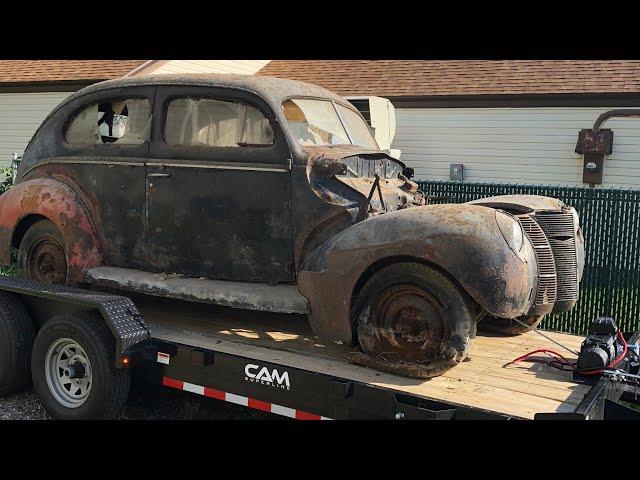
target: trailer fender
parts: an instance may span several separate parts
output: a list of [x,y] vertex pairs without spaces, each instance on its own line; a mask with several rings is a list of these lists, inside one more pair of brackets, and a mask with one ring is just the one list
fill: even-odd
[[90,268],[99,265],[102,261],[102,251],[101,244],[87,209],[79,195],[70,187],[59,180],[48,178],[40,178],[19,183],[11,188],[0,197],[0,263],[7,266],[11,261],[11,250],[16,228],[21,221],[32,215],[44,217],[52,221],[59,228],[65,243],[68,270],[68,282],[73,283],[81,282],[85,271]]
[[310,323],[316,334],[329,340],[348,341],[353,337],[350,313],[352,295],[376,266],[403,261],[423,262],[439,268],[461,286],[481,307],[492,315],[507,318],[514,318],[525,314],[532,305],[537,279],[537,266],[533,249],[526,236],[521,251],[516,254],[508,245],[496,221],[496,210],[482,206],[453,204],[417,207],[384,214],[353,225],[322,244],[309,254],[299,275],[298,286],[301,293],[308,298],[310,306]]
[[74,288],[63,285],[48,285],[25,279],[0,276],[0,290],[15,293],[25,305],[36,325],[41,326],[54,315],[74,313],[81,311],[94,310],[98,312],[111,332],[116,343],[115,358],[116,367],[125,367],[123,360],[140,351],[140,347],[146,346],[150,337],[150,332],[131,298]]

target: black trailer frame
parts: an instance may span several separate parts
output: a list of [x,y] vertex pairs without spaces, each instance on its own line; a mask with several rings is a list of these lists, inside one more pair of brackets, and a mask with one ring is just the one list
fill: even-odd
[[[446,402],[311,370],[293,367],[240,354],[169,341],[154,337],[145,324],[133,301],[126,297],[58,286],[42,285],[35,282],[0,276],[0,290],[19,295],[32,315],[42,317],[47,309],[51,310],[50,315],[65,311],[95,309],[99,311],[120,345],[116,361],[118,368],[136,368],[144,370],[147,381],[295,419],[313,420],[380,419],[415,420],[511,419],[511,416],[467,405]],[[640,401],[639,376],[631,383],[624,376],[625,372],[608,372],[597,380],[575,410],[569,413],[537,413],[534,419],[640,419],[640,412],[625,406],[621,401],[639,405]]]
[[302,369],[234,354],[157,340],[153,343],[157,350],[155,364],[149,369],[152,382],[272,413],[298,419],[312,420],[377,419],[412,419],[435,420],[464,419],[503,419],[508,417],[494,412],[428,399],[314,371]]
[[[391,419],[422,420],[509,420],[511,416],[470,406],[430,399],[314,371],[305,370],[243,356],[159,340],[154,340],[156,362],[150,369],[150,380],[155,383],[260,410],[303,420]],[[606,374],[595,382],[585,397],[572,413],[537,413],[535,420],[555,420],[640,419],[640,412],[624,405],[620,401],[640,405],[640,389],[623,382],[617,376]],[[247,375],[261,372],[264,367],[271,376],[271,381],[257,381]],[[287,382],[277,383],[286,374]]]

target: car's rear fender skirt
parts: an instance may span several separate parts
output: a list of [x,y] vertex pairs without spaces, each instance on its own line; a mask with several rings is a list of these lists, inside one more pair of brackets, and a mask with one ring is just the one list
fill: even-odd
[[35,215],[49,219],[58,227],[64,239],[68,266],[68,279],[70,283],[76,283],[81,281],[86,270],[101,263],[102,259],[102,248],[89,214],[80,196],[70,187],[59,180],[47,178],[39,178],[19,183],[11,188],[0,197],[0,263],[6,265],[11,262],[11,250],[16,229],[22,220]]

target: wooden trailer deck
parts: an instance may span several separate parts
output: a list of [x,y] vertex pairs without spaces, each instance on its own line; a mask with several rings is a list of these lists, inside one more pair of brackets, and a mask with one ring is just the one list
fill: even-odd
[[[209,349],[322,373],[463,406],[469,406],[518,418],[532,419],[535,413],[572,411],[588,392],[590,387],[571,383],[570,374],[541,364],[523,363],[505,366],[516,357],[538,348],[551,348],[571,360],[576,360],[571,354],[534,332],[514,337],[501,337],[480,333],[475,340],[468,359],[442,376],[426,380],[412,379],[385,373],[346,363],[345,352],[350,349],[340,344],[322,344],[314,337],[304,316],[275,314],[229,309],[222,307],[137,296],[135,301],[156,339]],[[583,338],[573,335],[545,332],[549,337],[578,352]]]

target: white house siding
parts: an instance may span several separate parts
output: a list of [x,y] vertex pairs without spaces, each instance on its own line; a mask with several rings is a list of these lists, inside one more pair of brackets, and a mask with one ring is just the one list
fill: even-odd
[[0,94],[0,166],[4,167],[10,165],[11,159],[11,153],[16,152],[21,157],[29,141],[46,116],[64,99],[73,92],[45,92],[43,93],[6,93]]
[[250,75],[254,74],[267,64],[270,60],[170,60],[166,61],[159,61],[140,71],[138,75],[155,74],[186,73],[212,73],[243,74]]
[[[599,114],[615,107],[589,108],[434,108],[396,109],[397,129],[393,147],[402,150],[401,159],[415,169],[416,179],[448,180],[450,163],[464,163],[465,182],[489,182],[564,185],[582,185],[582,157],[574,152],[579,130],[591,127]],[[613,154],[605,159],[604,187],[640,188],[640,119],[611,119],[603,126],[614,131]]]

